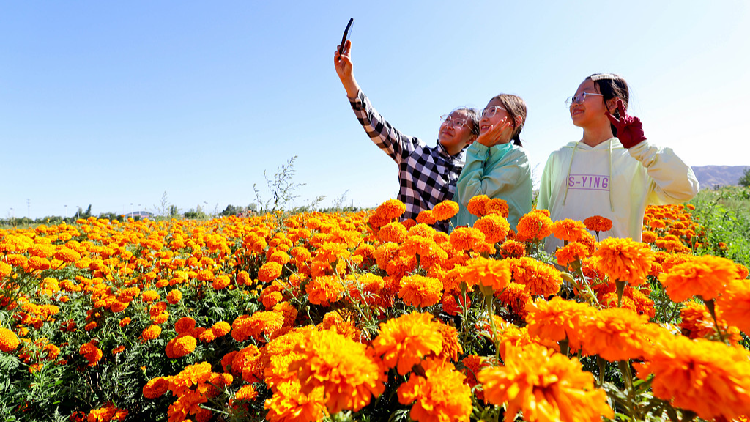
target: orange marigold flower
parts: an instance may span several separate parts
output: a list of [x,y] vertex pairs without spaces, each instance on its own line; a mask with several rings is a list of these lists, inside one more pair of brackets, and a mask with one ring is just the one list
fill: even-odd
[[599,248],[594,254],[598,259],[595,263],[597,270],[607,275],[611,282],[620,281],[636,286],[641,284],[645,281],[651,266],[655,259],[655,254],[647,244],[636,242],[629,238],[622,239],[618,238],[609,238],[599,243]]
[[106,403],[103,407],[96,409],[90,411],[87,417],[87,422],[103,422],[120,421],[124,421],[128,414],[127,410],[117,408],[111,403]]
[[148,399],[155,399],[164,395],[169,388],[170,382],[170,377],[157,377],[148,381],[143,388],[143,395]]
[[533,241],[538,241],[543,239],[551,234],[552,221],[547,213],[543,212],[543,210],[533,210],[521,217],[516,227],[517,233],[517,240],[526,242]]
[[48,259],[36,256],[32,256],[28,261],[28,265],[30,269],[43,271],[49,269],[51,265]]
[[143,302],[152,302],[158,300],[159,300],[160,296],[159,295],[156,291],[151,290],[147,290],[142,293],[142,298]]
[[436,324],[432,319],[432,315],[413,312],[380,324],[380,333],[372,343],[377,356],[381,356],[385,365],[390,368],[397,367],[399,374],[403,375],[410,371],[415,364],[419,363],[423,357],[433,354],[438,354],[442,349],[443,337],[437,328]]
[[485,237],[485,241],[491,244],[494,244],[503,241],[506,237],[510,229],[510,226],[507,220],[499,214],[493,213],[480,218],[474,223],[473,227],[483,233]]
[[345,289],[341,279],[335,276],[325,276],[314,277],[305,287],[305,291],[308,295],[308,300],[312,303],[317,305],[328,306],[332,303],[336,302]]
[[659,275],[659,280],[666,288],[667,293],[673,302],[681,302],[693,296],[699,296],[704,300],[711,300],[724,293],[733,282],[738,279],[738,273],[736,265],[730,260],[723,258],[711,256],[696,256],[683,263],[675,265],[668,269],[664,268],[666,272]]
[[648,231],[643,231],[642,234],[642,242],[645,243],[652,244],[657,240],[657,236],[656,233]]
[[449,200],[444,201],[439,203],[433,208],[432,213],[434,217],[437,221],[442,221],[450,219],[458,213],[459,207],[457,203]]
[[230,277],[225,274],[221,274],[223,275],[219,275],[213,280],[212,284],[212,288],[216,290],[221,290],[228,287],[231,283]]
[[440,300],[443,287],[442,283],[438,279],[430,277],[426,277],[419,275],[412,275],[401,278],[401,287],[398,294],[403,300],[406,305],[418,307],[426,307],[436,305]]
[[281,264],[274,262],[267,262],[263,264],[259,270],[258,277],[259,281],[264,282],[270,282],[276,279],[281,275],[283,266]]
[[125,317],[127,318],[123,318],[119,321],[119,325],[120,327],[124,327],[126,326],[131,322],[131,318],[129,317]]
[[8,329],[0,326],[0,351],[8,353],[18,348],[20,342],[18,338],[15,333]]
[[581,261],[590,255],[589,250],[587,246],[577,242],[572,242],[562,248],[558,248],[555,254],[558,264],[564,267],[568,268],[570,264],[577,261]]
[[181,317],[175,324],[175,330],[178,334],[182,334],[191,332],[196,326],[196,322],[193,318],[189,317]]
[[477,257],[468,261],[462,271],[462,276],[464,280],[469,286],[478,285],[487,287],[497,291],[504,289],[510,282],[510,268],[507,260],[498,260],[481,257]]
[[[271,311],[261,311],[259,312],[255,312],[248,320],[249,335],[259,341],[264,341],[264,336],[271,337],[279,330],[283,327],[284,321],[284,316],[282,313]],[[235,337],[235,340],[242,341],[237,339]],[[232,334],[234,338],[234,332]]]
[[77,261],[81,259],[81,255],[76,251],[69,248],[63,247],[58,250],[54,255],[55,259],[68,263],[72,263]]
[[112,354],[115,355],[120,353],[125,350],[125,346],[121,345],[112,350]]
[[731,324],[736,326],[746,334],[750,334],[750,282],[742,279],[735,281],[728,286],[727,293],[722,295],[716,302],[717,312],[721,311],[722,316]]
[[[442,298],[441,302],[443,309],[448,315],[455,316],[461,314],[463,311],[462,303],[463,305],[463,298],[459,296],[455,295],[451,293],[445,293]],[[470,306],[471,301],[467,295],[466,300],[466,307]]]
[[79,349],[79,353],[88,361],[88,366],[93,366],[97,365],[99,360],[102,358],[103,354],[102,350],[96,347],[96,345],[92,342],[83,344]]
[[652,389],[654,396],[670,402],[676,407],[696,412],[701,419],[710,420],[718,419],[732,420],[742,415],[750,415],[750,352],[743,348],[728,346],[722,343],[702,339],[692,340],[682,336],[669,336],[659,351],[646,362],[634,364],[638,377],[645,380],[650,374],[654,374]]
[[405,212],[406,208],[404,204],[400,201],[395,199],[391,199],[386,201],[377,207],[375,213],[378,217],[384,220],[388,220],[388,221],[399,218]]
[[525,246],[521,243],[514,240],[507,240],[500,246],[501,252],[504,258],[519,258],[525,255]]
[[182,334],[169,341],[166,347],[167,358],[174,359],[183,357],[193,352],[197,346],[196,338],[190,335]]
[[343,410],[357,411],[369,404],[372,396],[377,397],[384,391],[386,378],[384,369],[367,351],[366,346],[332,331],[312,331],[303,343],[297,345],[293,352],[299,356],[290,364],[289,370],[298,372],[302,394],[309,394],[319,387],[323,387],[324,399],[329,412],[333,414]]
[[439,421],[468,421],[472,410],[471,389],[465,382],[466,377],[456,369],[452,363],[437,359],[429,359],[420,363],[425,375],[410,374],[408,381],[402,384],[397,390],[399,402],[406,405],[413,403],[409,416],[413,420],[418,422]]
[[636,313],[630,309],[620,308],[608,308],[593,314],[593,318],[583,323],[582,348],[585,355],[598,355],[607,360],[612,361],[634,359],[650,355],[654,341],[643,334],[654,332],[655,327],[649,326],[647,317]]
[[155,339],[159,337],[161,333],[162,329],[159,325],[152,325],[143,330],[141,335],[142,339],[146,341]]
[[389,242],[398,243],[398,244],[402,243],[406,240],[407,234],[407,230],[402,223],[398,222],[391,222],[380,228],[378,232],[378,237],[383,243]]
[[512,312],[522,317],[523,317],[527,314],[526,307],[531,301],[531,295],[525,285],[511,282],[503,291],[496,291],[495,295],[498,297],[500,301],[506,305]]
[[538,300],[528,305],[526,309],[528,313],[526,317],[528,333],[532,336],[536,336],[554,341],[561,341],[568,337],[570,350],[580,350],[583,331],[590,320],[594,317],[595,309],[587,304],[566,300],[559,297],[554,297],[550,301]]
[[477,229],[468,227],[456,227],[451,233],[449,239],[451,246],[459,251],[463,251],[477,248],[481,243],[485,242],[485,237],[483,233]]
[[505,422],[512,422],[519,411],[523,411],[524,419],[531,421],[600,421],[602,417],[614,418],[614,413],[607,403],[606,393],[602,390],[594,388],[594,378],[592,373],[584,370],[576,358],[570,359],[541,346],[529,345],[523,348],[514,349],[507,352],[504,366],[487,368],[480,371],[477,378],[483,385],[485,400],[491,403],[499,405],[507,403]]
[[231,327],[227,322],[223,321],[220,321],[216,323],[211,327],[211,330],[217,338],[225,335],[229,333],[231,331]]
[[552,266],[541,262],[529,257],[521,257],[523,258],[505,260],[509,264],[512,275],[512,282],[525,285],[531,295],[539,295],[547,297],[558,293],[562,282],[562,276],[560,272]]
[[551,225],[552,234],[559,239],[570,242],[576,242],[586,233],[586,227],[583,222],[567,219],[555,222]]
[[486,213],[486,205],[491,199],[486,195],[480,195],[471,198],[467,204],[467,210],[473,215],[480,217],[484,216]]
[[256,398],[258,394],[256,390],[254,389],[252,385],[243,385],[235,394],[235,399],[238,400],[251,401]]
[[416,220],[416,223],[421,224],[431,225],[436,223],[438,221],[433,214],[432,210],[423,210],[418,213]]
[[319,387],[308,394],[302,394],[299,380],[295,380],[284,382],[279,384],[272,397],[266,400],[263,407],[268,411],[265,418],[270,422],[297,422],[320,421],[327,415],[324,398],[323,387]]
[[498,198],[493,198],[485,203],[485,209],[486,215],[496,214],[501,216],[507,219],[509,215],[509,208],[506,201],[502,199]]
[[171,304],[175,304],[179,302],[182,298],[182,292],[178,289],[172,289],[167,295],[167,301]]
[[583,222],[586,228],[597,233],[604,232],[611,230],[612,226],[612,221],[609,219],[598,215],[586,218]]

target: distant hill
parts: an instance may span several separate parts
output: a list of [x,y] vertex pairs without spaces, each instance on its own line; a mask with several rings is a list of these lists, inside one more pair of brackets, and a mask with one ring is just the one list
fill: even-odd
[[718,185],[738,185],[738,182],[744,173],[745,169],[750,168],[750,166],[691,166],[699,182],[701,189],[712,188]]

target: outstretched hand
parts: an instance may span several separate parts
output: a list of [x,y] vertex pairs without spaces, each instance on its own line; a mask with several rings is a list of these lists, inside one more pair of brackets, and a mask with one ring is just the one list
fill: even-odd
[[617,131],[617,137],[625,148],[628,149],[647,139],[646,138],[642,128],[642,123],[638,117],[627,115],[623,101],[618,98],[616,105],[620,118],[618,119],[611,114],[608,110],[606,114],[610,121],[615,127]]
[[340,44],[336,49],[334,56],[335,69],[349,96],[351,97],[355,97],[359,88],[353,76],[353,65],[351,59],[351,40],[347,40],[341,53],[339,55]]

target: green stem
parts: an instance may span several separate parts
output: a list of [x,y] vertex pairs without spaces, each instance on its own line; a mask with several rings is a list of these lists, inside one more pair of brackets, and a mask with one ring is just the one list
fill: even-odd
[[627,283],[626,281],[616,280],[615,283],[617,291],[617,307],[620,308],[622,303],[622,298],[624,291],[625,286]]
[[713,319],[715,326],[715,328],[719,335],[720,339],[724,344],[725,340],[725,339],[720,327],[716,316],[714,299],[709,299],[711,300],[704,300],[704,302],[709,312]]
[[597,355],[597,360],[599,371],[599,378],[598,383],[600,388],[603,386],[605,379],[606,362],[601,356]]

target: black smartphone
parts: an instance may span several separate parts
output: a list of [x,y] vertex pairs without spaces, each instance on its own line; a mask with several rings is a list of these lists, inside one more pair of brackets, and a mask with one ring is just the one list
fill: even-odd
[[350,34],[351,28],[353,22],[353,18],[350,18],[344,32],[338,53],[340,57],[342,53],[345,46],[345,44]]

